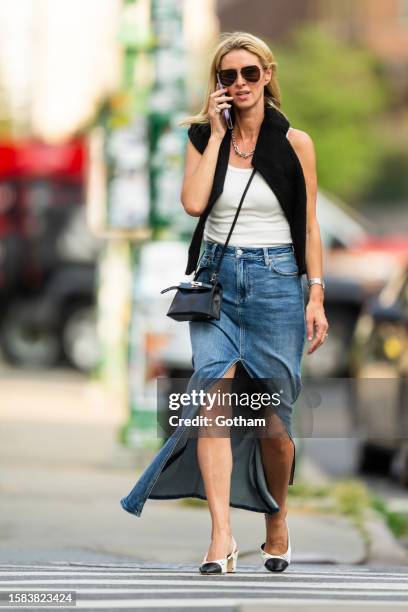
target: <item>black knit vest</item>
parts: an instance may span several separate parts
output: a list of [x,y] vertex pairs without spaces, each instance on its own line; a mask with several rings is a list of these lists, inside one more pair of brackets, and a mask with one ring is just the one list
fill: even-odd
[[[300,276],[306,273],[305,251],[306,235],[306,207],[307,197],[305,180],[301,164],[298,157],[286,136],[290,124],[284,115],[276,108],[265,106],[265,114],[261,126],[252,160],[252,166],[260,173],[276,196],[284,212],[290,227],[293,245]],[[187,268],[184,273],[188,275],[195,271],[199,257],[203,236],[205,222],[213,206],[222,192],[229,159],[231,132],[228,128],[220,146],[211,192],[206,207],[200,216],[189,247]],[[204,152],[211,134],[211,128],[210,124],[192,124],[187,132],[191,141],[200,153]],[[235,119],[232,108],[232,119]]]

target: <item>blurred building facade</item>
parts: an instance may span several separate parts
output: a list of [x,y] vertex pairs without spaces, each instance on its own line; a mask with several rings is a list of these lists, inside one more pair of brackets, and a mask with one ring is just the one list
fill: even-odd
[[321,22],[342,38],[361,43],[371,49],[384,58],[386,63],[408,64],[408,0],[361,0],[357,2],[350,0],[339,2],[335,0],[310,0],[311,12],[317,21]]
[[6,0],[0,0],[1,19],[0,24],[0,125],[1,135],[17,138],[29,133],[50,141],[58,141],[85,127],[97,110],[104,98],[117,88],[120,74],[120,56],[118,52],[117,35],[121,0],[98,0],[42,1],[23,0],[13,3]]
[[245,0],[217,0],[217,11],[221,31],[243,30],[251,32],[270,41],[285,42],[294,28],[307,23],[321,24],[341,40],[359,44],[370,49],[383,59],[384,65],[405,87],[405,92],[408,92],[408,0],[254,0],[250,3]]

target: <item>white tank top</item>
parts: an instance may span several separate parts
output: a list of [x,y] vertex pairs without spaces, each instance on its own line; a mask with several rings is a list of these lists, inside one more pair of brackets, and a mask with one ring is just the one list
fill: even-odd
[[[264,247],[292,243],[290,227],[282,208],[276,196],[260,173],[256,171],[247,192],[228,245],[243,246]],[[237,168],[228,164],[223,191],[215,203],[206,221],[204,229],[204,239],[219,243],[224,243],[227,237],[242,195],[251,173],[252,168]]]

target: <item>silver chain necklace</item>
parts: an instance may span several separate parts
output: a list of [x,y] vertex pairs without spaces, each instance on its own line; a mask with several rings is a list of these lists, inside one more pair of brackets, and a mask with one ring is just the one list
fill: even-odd
[[248,157],[252,156],[255,151],[255,149],[254,149],[250,152],[246,153],[241,151],[238,146],[235,139],[234,133],[232,130],[231,134],[232,138],[232,142],[234,150],[235,150],[236,154],[244,158],[248,158]]

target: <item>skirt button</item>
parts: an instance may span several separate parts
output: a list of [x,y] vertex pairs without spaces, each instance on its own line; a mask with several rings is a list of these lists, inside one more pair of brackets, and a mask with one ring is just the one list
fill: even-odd
[[243,253],[243,252],[239,247],[236,252],[238,256],[239,255],[242,255]]

